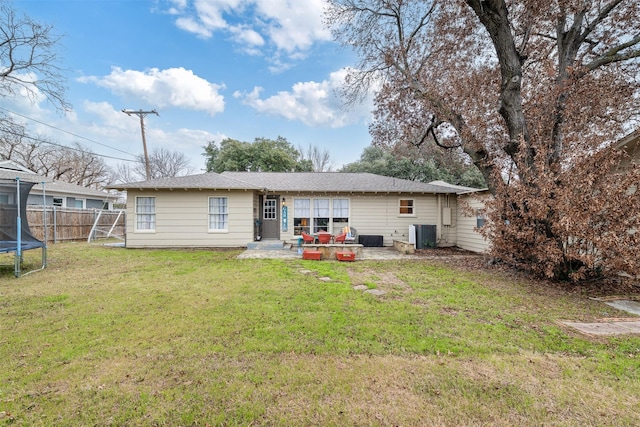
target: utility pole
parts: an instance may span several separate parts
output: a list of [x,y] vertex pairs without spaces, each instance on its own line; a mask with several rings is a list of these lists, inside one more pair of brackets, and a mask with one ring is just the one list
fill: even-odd
[[121,111],[129,116],[134,115],[139,116],[140,120],[141,132],[144,152],[146,179],[149,180],[151,179],[150,167],[145,135],[144,124],[144,117],[150,114],[154,114],[159,116],[156,110],[145,111],[139,110],[140,111],[128,110],[124,109]]

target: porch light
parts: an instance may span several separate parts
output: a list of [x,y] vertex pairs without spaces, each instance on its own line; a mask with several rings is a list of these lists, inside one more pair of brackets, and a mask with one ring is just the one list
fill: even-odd
[[283,197],[282,200],[282,205],[283,207],[286,206],[286,198]]

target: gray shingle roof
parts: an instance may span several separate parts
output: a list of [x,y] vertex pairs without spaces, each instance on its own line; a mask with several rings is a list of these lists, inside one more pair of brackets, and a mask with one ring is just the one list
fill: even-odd
[[205,173],[203,174],[166,178],[122,184],[113,184],[107,188],[122,190],[137,189],[237,189],[241,190],[252,189],[258,190],[264,188],[263,186],[256,186],[228,177],[215,173]]
[[458,191],[455,187],[431,184],[365,173],[319,172],[223,172],[222,174],[210,173],[137,182],[110,186],[109,188],[121,190],[136,189],[219,189],[266,190],[278,192],[335,192],[358,193],[437,193],[454,194]]
[[358,192],[373,193],[377,192],[390,193],[456,193],[455,189],[448,187],[366,173],[318,172],[301,172],[297,173],[277,172],[223,172],[222,176],[228,177],[273,191],[282,192],[349,192],[354,193]]

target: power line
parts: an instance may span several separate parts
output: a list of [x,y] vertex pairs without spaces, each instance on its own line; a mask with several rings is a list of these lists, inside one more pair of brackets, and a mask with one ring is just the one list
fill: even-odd
[[100,157],[129,162],[138,163],[138,160],[134,160],[122,158],[100,154],[61,144],[56,143],[33,137],[16,132],[8,130],[9,129],[3,129],[2,132],[14,135],[22,138],[26,138],[38,142],[51,145],[56,146],[85,154],[94,155]]
[[[35,122],[43,125],[70,135],[96,144],[107,148],[116,151],[135,157],[136,155],[117,148],[112,147],[110,146],[91,139],[54,126],[38,120],[16,112],[10,110],[0,106],[0,109],[21,117]],[[110,157],[108,156],[102,156],[105,157]],[[40,142],[45,142],[44,140]],[[34,138],[28,137],[34,139]]]

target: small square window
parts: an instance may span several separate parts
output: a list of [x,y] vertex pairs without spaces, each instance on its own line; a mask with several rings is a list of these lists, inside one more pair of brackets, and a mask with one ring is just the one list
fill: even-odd
[[399,204],[399,214],[402,215],[414,215],[414,200],[412,199],[400,199]]

